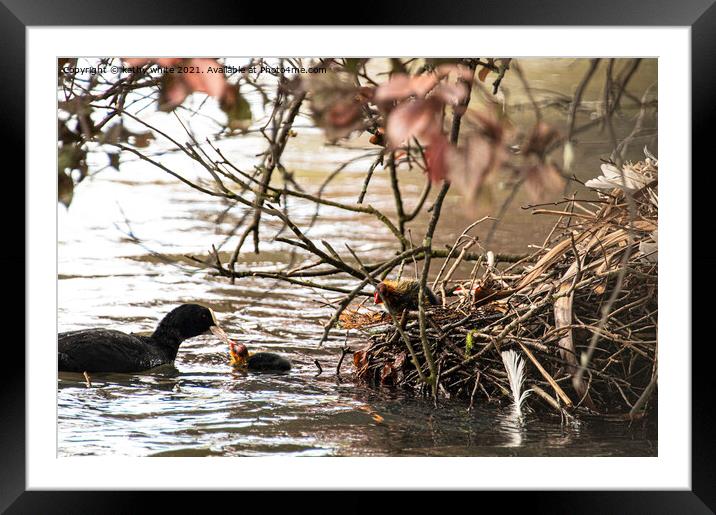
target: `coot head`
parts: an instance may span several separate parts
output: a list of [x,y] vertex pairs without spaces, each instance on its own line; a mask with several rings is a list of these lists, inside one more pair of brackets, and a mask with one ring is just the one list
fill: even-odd
[[388,286],[384,282],[380,282],[376,287],[374,294],[374,304],[383,304],[383,298],[389,294]]
[[184,304],[176,308],[166,315],[160,323],[160,327],[173,330],[183,339],[187,339],[205,333],[213,326],[218,326],[214,312],[209,308],[196,304]]
[[239,343],[229,340],[229,345],[230,361],[231,365],[237,366],[241,366],[247,363],[249,355],[248,348],[243,343]]

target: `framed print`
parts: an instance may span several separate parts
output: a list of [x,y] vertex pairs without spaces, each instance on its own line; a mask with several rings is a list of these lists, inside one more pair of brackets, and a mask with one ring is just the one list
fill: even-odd
[[[294,490],[343,490],[360,507],[366,490],[408,490],[421,505],[428,490],[497,497],[508,489],[533,510],[563,513],[590,512],[711,513],[716,506],[713,442],[709,435],[709,346],[692,336],[692,320],[706,319],[710,303],[692,298],[692,273],[708,283],[709,251],[691,254],[692,238],[711,234],[691,207],[709,206],[693,196],[691,167],[705,168],[712,109],[715,8],[710,2],[573,4],[400,7],[386,4],[356,13],[348,26],[315,15],[316,8],[288,6],[280,14],[255,4],[221,8],[165,1],[149,6],[5,1],[2,8],[4,126],[7,154],[24,156],[6,175],[8,198],[24,198],[24,225],[17,222],[20,207],[6,213],[8,279],[23,277],[24,321],[24,350],[7,342],[3,429],[2,505],[10,513],[127,512],[154,496],[185,510],[208,495],[245,495],[295,507]],[[7,320],[12,327],[21,300],[11,297]]]

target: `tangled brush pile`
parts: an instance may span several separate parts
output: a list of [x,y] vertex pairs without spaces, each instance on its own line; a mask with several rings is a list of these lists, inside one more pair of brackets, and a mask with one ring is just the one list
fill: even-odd
[[[534,215],[558,217],[543,248],[501,270],[491,262],[480,267],[481,275],[462,285],[459,300],[426,309],[430,350],[438,371],[434,391],[448,397],[501,402],[509,398],[510,384],[500,353],[513,349],[526,358],[525,383],[544,403],[531,402],[550,409],[628,418],[641,417],[654,402],[657,380],[657,283],[658,161],[647,152],[646,160],[617,167],[611,164],[602,165],[602,176],[585,183],[600,194],[591,202],[564,201],[558,209],[534,209]],[[412,315],[403,320],[404,330],[413,345],[418,363],[406,352],[406,344],[389,316],[347,311],[342,320],[344,328],[378,327],[365,348],[354,353],[355,376],[369,383],[402,386],[428,392],[415,366],[425,370],[426,362],[417,320]]]

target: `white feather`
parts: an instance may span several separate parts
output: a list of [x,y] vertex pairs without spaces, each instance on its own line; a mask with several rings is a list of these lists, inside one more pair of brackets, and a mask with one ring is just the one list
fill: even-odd
[[513,350],[509,350],[501,353],[502,360],[506,370],[515,407],[518,413],[521,413],[522,405],[532,390],[522,391],[524,380],[524,373],[525,363],[519,354]]
[[495,255],[493,251],[488,251],[486,255],[487,257],[487,264],[488,268],[494,268],[495,264]]
[[588,187],[596,189],[621,189],[627,191],[635,191],[643,187],[649,182],[648,178],[626,167],[621,170],[611,164],[601,164],[602,175],[594,179],[589,180],[584,184]]
[[574,154],[574,150],[573,146],[571,142],[567,142],[564,147],[563,156],[563,167],[565,172],[571,171],[574,161],[575,156]]

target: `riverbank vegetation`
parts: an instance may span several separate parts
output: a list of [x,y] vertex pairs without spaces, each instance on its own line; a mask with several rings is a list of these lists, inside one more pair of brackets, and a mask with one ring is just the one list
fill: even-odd
[[[380,331],[370,336],[370,344],[353,355],[358,376],[371,383],[415,387],[425,386],[418,370],[431,361],[436,370],[435,383],[442,395],[489,402],[503,399],[509,390],[508,377],[500,356],[504,350],[514,349],[528,357],[527,384],[546,407],[568,417],[575,412],[630,418],[643,417],[657,383],[657,288],[657,223],[658,217],[657,162],[653,156],[637,163],[628,163],[619,171],[612,165],[603,165],[604,175],[590,183],[603,191],[597,200],[584,201],[573,199],[532,208],[535,215],[556,217],[554,226],[543,246],[516,262],[499,267],[491,253],[474,264],[468,281],[463,280],[456,299],[425,310],[427,346],[421,346],[422,336],[418,321],[407,316],[402,328],[393,327],[388,316],[377,320],[357,310],[344,316],[344,325],[356,329]],[[450,274],[474,242],[473,238],[460,237],[431,286],[437,291],[454,290]]]

